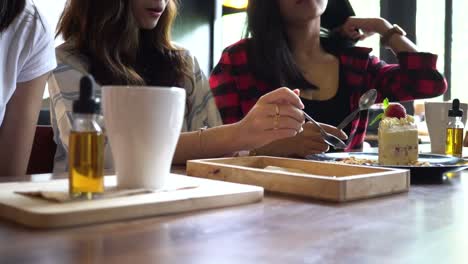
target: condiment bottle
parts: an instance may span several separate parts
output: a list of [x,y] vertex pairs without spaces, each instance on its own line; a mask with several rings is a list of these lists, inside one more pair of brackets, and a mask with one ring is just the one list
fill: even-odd
[[464,147],[468,147],[468,131],[466,131],[464,141]]
[[454,156],[458,157],[462,157],[463,143],[463,139],[464,125],[462,121],[463,111],[460,107],[460,102],[458,99],[454,99],[452,105],[452,109],[449,110],[448,114],[449,120],[447,125],[446,134],[446,155]]
[[104,192],[104,144],[105,138],[101,128],[98,124],[96,120],[100,111],[100,104],[96,99],[94,93],[94,79],[90,76],[84,76],[80,82],[80,90],[79,99],[73,103],[73,120],[72,129],[69,138],[69,194],[75,197],[87,194],[88,199],[91,199],[93,194]]

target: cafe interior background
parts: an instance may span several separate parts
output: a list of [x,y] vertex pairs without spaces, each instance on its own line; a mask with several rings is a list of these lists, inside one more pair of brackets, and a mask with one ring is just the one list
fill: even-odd
[[[465,12],[468,8],[468,1],[462,0],[437,0],[431,1],[421,0],[349,0],[357,16],[366,17],[374,17],[381,16],[405,28],[409,38],[416,42],[421,51],[430,51],[439,55],[438,70],[444,74],[449,84],[449,91],[441,96],[427,100],[432,101],[448,101],[458,97],[461,101],[467,101],[468,97],[464,92],[468,77],[465,71],[464,63],[468,60],[468,53],[464,51],[468,42],[468,36],[463,18]],[[243,37],[245,29],[247,0],[182,0],[180,14],[176,22],[173,33],[174,40],[187,48],[197,57],[204,72],[208,74],[218,61],[223,49]],[[56,25],[63,10],[66,0],[35,0],[36,5],[44,14],[51,26]],[[408,113],[415,115],[419,128],[423,134],[427,134],[427,128],[424,121],[423,105],[425,100],[418,100],[414,102],[404,104]],[[395,57],[390,52],[379,46],[379,39],[377,35],[357,44],[373,48],[373,54],[380,57],[388,62],[395,62]],[[38,124],[42,126],[50,126],[48,91],[46,88],[44,96],[44,101]],[[376,146],[377,125],[369,127],[367,140],[372,146]],[[370,120],[382,111],[378,107],[370,111]],[[339,4],[344,0],[330,0],[328,5]],[[56,46],[60,45],[63,41],[57,37]]]
[[[468,226],[467,193],[468,183],[466,179],[443,185],[412,185],[412,191],[393,196],[335,205],[323,202],[269,193],[261,203],[165,216],[107,222],[94,225],[48,231],[20,228],[8,222],[0,222],[0,263],[251,263],[467,263]],[[349,0],[357,16],[368,17],[380,16],[403,27],[422,51],[430,51],[439,55],[438,68],[448,80],[449,90],[443,95],[427,101],[447,101],[457,98],[468,103],[468,96],[465,91],[468,78],[466,71],[468,34],[466,20],[467,0]],[[174,39],[192,52],[197,57],[204,72],[208,74],[219,59],[222,49],[243,37],[248,0],[181,0],[181,12],[174,29]],[[33,0],[52,26],[56,25],[67,0]],[[379,46],[379,36],[374,36],[358,45],[373,47],[373,54],[389,62],[395,61],[393,55]],[[44,100],[39,122],[40,126],[50,128],[49,96],[45,88]],[[422,121],[423,100],[404,105]],[[36,174],[25,184],[49,181],[52,174]],[[27,221],[47,224],[48,217],[28,217],[21,213]],[[85,221],[87,217],[67,217],[68,220]],[[183,197],[183,203],[193,206],[197,203]],[[426,129],[423,122],[419,122],[420,130]],[[64,41],[57,37],[56,47]],[[374,109],[372,114],[376,116],[380,109]],[[333,4],[344,0],[328,0]],[[215,197],[216,202],[226,200]],[[48,171],[36,170],[35,174]],[[49,130],[50,142],[54,143]],[[409,181],[404,186],[409,190]],[[307,185],[295,184],[301,188]],[[126,210],[116,209],[120,213]]]

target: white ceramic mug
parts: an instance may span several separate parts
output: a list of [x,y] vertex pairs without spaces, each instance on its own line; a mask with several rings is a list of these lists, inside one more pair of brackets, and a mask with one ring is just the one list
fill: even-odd
[[158,189],[163,188],[170,173],[171,164],[182,127],[185,108],[185,101],[186,95],[184,89],[172,87],[149,87],[127,86],[104,86],[102,90],[103,110],[106,131],[112,151],[119,188],[139,188]]
[[[445,154],[446,129],[448,122],[448,112],[452,107],[452,102],[425,102],[425,116],[430,139],[431,143],[431,152],[437,154]],[[460,108],[463,109],[464,113],[462,120],[463,123],[466,124],[468,112],[468,104],[464,103],[460,103]]]

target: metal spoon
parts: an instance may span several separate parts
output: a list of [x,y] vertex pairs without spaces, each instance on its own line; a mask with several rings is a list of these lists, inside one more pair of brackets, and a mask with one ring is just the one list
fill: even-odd
[[336,149],[344,149],[347,147],[346,145],[342,140],[335,136],[327,132],[311,117],[305,112],[303,110],[303,113],[306,119],[311,122],[320,129],[320,132],[322,136],[324,141],[329,145],[335,148]]
[[362,95],[359,100],[359,107],[345,118],[337,127],[337,128],[341,130],[347,126],[354,118],[358,112],[369,109],[375,102],[377,97],[377,92],[375,89],[371,89]]

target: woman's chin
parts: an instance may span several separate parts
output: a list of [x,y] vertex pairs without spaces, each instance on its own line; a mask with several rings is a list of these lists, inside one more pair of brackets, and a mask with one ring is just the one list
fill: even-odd
[[155,19],[151,20],[142,21],[138,24],[140,24],[140,28],[146,30],[151,30],[155,28],[157,26],[159,19],[153,20]]

